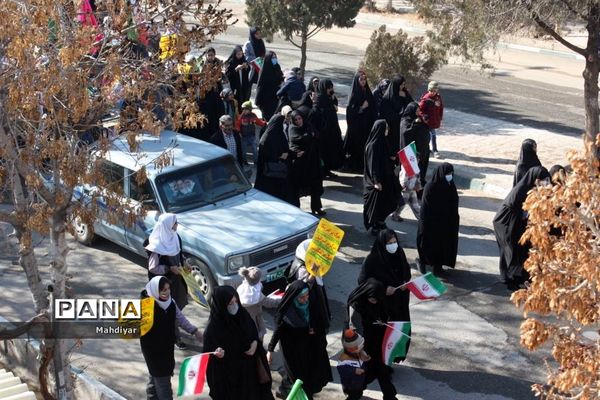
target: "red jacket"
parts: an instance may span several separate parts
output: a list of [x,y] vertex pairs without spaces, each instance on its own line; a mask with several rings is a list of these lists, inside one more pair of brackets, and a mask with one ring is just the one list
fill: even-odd
[[429,91],[423,95],[419,103],[419,107],[424,121],[430,129],[436,129],[440,127],[443,116],[443,105],[442,98],[439,92],[435,94]]

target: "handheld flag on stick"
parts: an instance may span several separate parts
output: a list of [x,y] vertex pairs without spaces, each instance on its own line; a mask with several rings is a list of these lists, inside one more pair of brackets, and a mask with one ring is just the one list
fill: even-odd
[[386,329],[382,344],[382,356],[384,364],[391,365],[397,359],[405,360],[411,340],[411,323],[409,322],[389,321],[388,323],[381,323],[386,326]]
[[416,146],[414,141],[409,144],[409,145],[402,149],[398,153],[398,157],[408,177],[414,176],[420,172],[418,164]]
[[287,400],[308,400],[308,398],[302,387],[303,381],[299,379],[297,379],[294,384],[289,394],[286,399]]
[[445,285],[431,273],[428,273],[411,281],[405,284],[405,285],[418,299],[422,300],[436,298],[447,291],[447,289]]
[[258,57],[256,58],[250,62],[250,65],[258,76],[264,64],[264,60],[262,57]]
[[179,373],[178,396],[193,395],[202,393],[206,379],[206,372],[209,360],[212,353],[203,353],[192,357],[184,359]]
[[282,299],[285,293],[285,292],[280,289],[278,289],[268,295],[267,297],[272,298],[270,299],[280,300]]

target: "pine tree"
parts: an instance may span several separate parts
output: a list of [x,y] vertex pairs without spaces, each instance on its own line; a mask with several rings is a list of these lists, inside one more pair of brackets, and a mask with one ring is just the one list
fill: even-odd
[[334,26],[348,28],[355,26],[355,18],[364,2],[360,0],[289,0],[285,1],[273,0],[246,0],[247,22],[251,25],[258,26],[265,35],[281,33],[285,39],[301,50],[301,60],[299,66],[303,72],[306,66],[307,56],[307,41],[323,29],[329,29]]

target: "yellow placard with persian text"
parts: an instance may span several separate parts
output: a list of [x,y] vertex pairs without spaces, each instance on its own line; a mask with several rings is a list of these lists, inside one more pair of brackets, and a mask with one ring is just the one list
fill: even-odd
[[314,276],[323,277],[330,269],[344,235],[344,231],[332,223],[325,219],[321,219],[307,250],[305,258],[305,264],[309,273]]
[[120,318],[117,322],[121,330],[120,336],[123,338],[128,339],[138,338],[148,333],[153,325],[155,300],[151,297],[147,297],[140,300],[141,311],[141,315],[140,319],[124,319]]
[[154,308],[155,304],[154,298],[150,297],[141,299],[141,305],[142,313],[140,327],[140,335],[143,336],[149,332],[153,325],[154,312]]

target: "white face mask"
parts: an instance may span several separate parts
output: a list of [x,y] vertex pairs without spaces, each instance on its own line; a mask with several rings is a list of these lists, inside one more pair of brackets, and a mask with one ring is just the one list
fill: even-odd
[[393,254],[397,251],[398,247],[398,243],[396,242],[392,243],[386,244],[386,250],[389,252],[387,253]]
[[451,182],[453,178],[453,175],[451,174],[447,175],[445,175],[445,178],[447,182]]
[[235,304],[231,304],[227,306],[227,310],[230,315],[236,315],[238,311],[239,307],[239,306],[236,302]]

